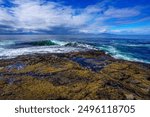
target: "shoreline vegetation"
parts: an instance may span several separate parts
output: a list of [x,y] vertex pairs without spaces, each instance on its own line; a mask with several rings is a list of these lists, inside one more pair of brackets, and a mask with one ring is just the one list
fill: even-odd
[[82,52],[75,52],[60,54],[42,54],[22,55],[15,58],[10,59],[0,60],[0,99],[7,100],[11,99],[12,100],[30,100],[28,99],[37,100],[74,100],[103,100],[132,100],[136,99],[138,100],[143,99],[147,100],[150,99],[150,64],[146,64],[115,59],[109,55],[101,51],[93,50]]

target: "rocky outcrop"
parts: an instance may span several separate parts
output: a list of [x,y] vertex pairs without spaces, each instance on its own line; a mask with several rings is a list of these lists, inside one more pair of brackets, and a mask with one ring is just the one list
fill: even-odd
[[97,99],[95,100],[104,99],[108,100],[111,99],[127,99],[131,100],[136,99],[150,99],[150,65],[120,60],[117,60],[108,55],[103,52],[99,51],[88,51],[86,52],[78,52],[63,54],[42,54],[28,55],[20,56],[14,59],[0,60],[0,99],[58,99],[56,100],[63,99]]

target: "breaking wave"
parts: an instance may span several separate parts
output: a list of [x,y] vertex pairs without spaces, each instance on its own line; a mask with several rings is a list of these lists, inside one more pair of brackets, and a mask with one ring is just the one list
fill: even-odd
[[92,49],[96,49],[92,46],[87,44],[76,42],[69,42],[54,40],[45,40],[43,41],[36,41],[24,43],[22,43],[22,45],[26,45],[37,46],[53,46],[57,45],[61,46],[70,47],[83,48]]
[[150,63],[149,61],[140,59],[137,58],[132,56],[132,54],[124,52],[123,52],[115,47],[113,46],[105,46],[107,45],[103,46],[105,45],[98,47],[99,49],[105,51],[107,55],[108,54],[109,54],[113,56],[113,57],[117,59],[121,59],[131,61],[141,62],[146,63]]
[[[2,48],[4,47],[0,46],[0,59],[3,59],[14,58],[20,55],[24,55],[40,53],[66,53],[73,52],[86,51],[90,49],[91,49],[95,48],[91,46],[90,45],[77,43],[73,42],[74,43],[60,41],[52,40],[48,40],[44,41],[36,41],[32,42],[18,43],[14,43],[16,42],[10,44],[11,45],[12,44],[12,48],[11,46],[8,47],[10,48]],[[15,44],[17,46],[19,45],[18,49],[17,47],[13,48]],[[5,45],[4,43],[3,45]]]
[[[39,53],[63,53],[74,52],[92,50],[102,50],[114,57],[114,58],[127,60],[130,61],[134,61],[146,63],[150,63],[150,61],[148,58],[148,57],[145,59],[146,54],[148,56],[147,52],[145,55],[140,53],[140,52],[142,52],[144,53],[144,49],[149,50],[150,44],[150,43],[121,43],[117,42],[109,43],[100,42],[95,44],[89,43],[72,42],[72,40],[70,41],[49,40],[31,41],[26,42],[22,41],[21,42],[12,40],[5,40],[1,41],[0,39],[0,59],[5,59],[12,58],[16,57],[20,55],[34,54]],[[139,49],[140,51],[139,53]]]

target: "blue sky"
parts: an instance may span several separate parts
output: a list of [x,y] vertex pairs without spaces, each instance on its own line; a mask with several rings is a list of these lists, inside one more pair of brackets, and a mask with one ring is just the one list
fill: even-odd
[[150,34],[150,0],[0,0],[0,34],[15,34],[28,33],[28,34],[32,33],[45,34],[45,33],[52,34],[98,34],[102,33],[123,34]]

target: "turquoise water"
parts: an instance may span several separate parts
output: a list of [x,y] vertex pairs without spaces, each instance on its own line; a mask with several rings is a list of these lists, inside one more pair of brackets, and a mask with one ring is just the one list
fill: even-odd
[[54,36],[48,35],[14,35],[9,36],[3,35],[4,36],[0,36],[0,58],[2,59],[14,57],[24,54],[43,53],[65,53],[67,52],[84,50],[93,49],[102,50],[116,58],[121,59],[132,61],[136,61],[146,63],[150,63],[150,40],[149,36],[118,36],[114,37],[106,36],[101,37],[99,36],[81,36],[73,35],[75,36],[65,35]]

